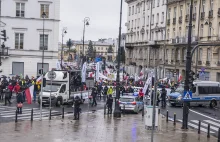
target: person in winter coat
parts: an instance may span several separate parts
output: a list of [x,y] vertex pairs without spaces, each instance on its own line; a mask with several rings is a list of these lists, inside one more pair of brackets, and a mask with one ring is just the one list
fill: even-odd
[[22,114],[23,100],[23,93],[20,91],[19,91],[16,97],[17,99],[17,112],[18,114]]
[[113,99],[112,95],[109,95],[109,96],[106,103],[108,110],[108,114],[111,114],[112,113],[112,109]]
[[93,105],[97,106],[96,98],[97,96],[97,88],[95,87],[93,87],[91,96],[92,96],[93,99],[92,106],[95,106]]
[[7,88],[4,90],[5,96],[5,106],[7,105],[7,101],[10,105],[11,104],[10,99],[11,95],[11,91]]
[[10,100],[11,98],[13,89],[14,89],[13,85],[10,83],[8,86],[9,91],[10,89]]
[[165,109],[166,105],[166,100],[167,92],[165,88],[164,87],[162,88],[161,99],[162,100],[161,103],[162,107],[164,107]]
[[80,106],[80,105],[82,102],[80,98],[78,97],[80,96],[76,96],[74,100],[74,120],[79,120]]
[[141,101],[143,101],[143,97],[144,95],[142,87],[139,91],[139,97]]
[[14,88],[14,90],[16,94],[20,91],[21,87],[20,86],[18,82]]
[[106,102],[106,98],[108,90],[108,86],[106,84],[103,90],[104,95],[103,93],[104,102],[105,100]]

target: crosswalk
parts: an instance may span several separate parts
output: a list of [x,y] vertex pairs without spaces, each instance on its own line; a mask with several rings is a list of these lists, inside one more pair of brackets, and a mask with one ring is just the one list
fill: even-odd
[[[206,133],[208,132],[208,124],[210,124],[210,134],[218,133],[218,131],[220,127],[220,121],[208,120],[203,120],[201,121],[200,130]],[[198,128],[199,120],[191,120],[188,122],[188,126],[194,128],[192,129],[197,129],[198,131]],[[183,121],[181,120],[177,120],[181,122]]]
[[[15,115],[16,107],[2,106],[0,106],[0,120],[1,118],[6,119],[15,119]],[[30,120],[31,118],[31,111],[32,109],[30,108],[23,108],[22,110],[22,114],[18,114],[18,120]],[[40,109],[38,108],[33,108],[33,116],[33,120],[40,120]],[[49,117],[49,109],[43,109],[42,112],[42,119],[48,119]],[[52,110],[51,112],[51,116],[57,116],[61,115],[61,112]]]

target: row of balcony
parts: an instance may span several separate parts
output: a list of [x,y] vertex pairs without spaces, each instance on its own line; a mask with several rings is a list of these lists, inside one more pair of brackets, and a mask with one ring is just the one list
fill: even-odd
[[2,48],[4,49],[0,49],[0,55],[1,57],[5,57],[9,56],[8,48]]
[[[171,64],[175,65],[175,61],[174,60],[170,60],[170,61],[169,63],[167,59],[165,59],[165,63],[162,59],[160,59],[160,63],[162,64],[166,63],[164,64]],[[176,64],[180,65],[179,64],[185,65],[186,61],[187,60],[176,60]],[[211,62],[210,61],[206,61],[205,64],[206,66],[210,66],[211,64]],[[197,65],[203,65],[203,62],[202,61],[198,61]],[[218,61],[217,64],[217,66],[220,66],[220,61]],[[195,63],[194,61],[193,63]]]
[[[200,17],[201,20],[204,20],[205,16],[205,12],[201,12]],[[213,18],[213,10],[210,10],[209,12],[209,16],[207,17],[212,18]],[[189,22],[189,15],[188,13],[185,17],[185,22]],[[183,20],[182,21],[183,17],[184,16],[180,16],[178,20],[179,24],[181,24]],[[196,13],[193,13],[192,18],[193,21],[196,21]],[[171,23],[170,19],[167,19],[167,25],[170,25],[170,21]],[[173,18],[173,24],[176,24],[176,18]],[[218,10],[218,17],[220,17],[220,7]]]

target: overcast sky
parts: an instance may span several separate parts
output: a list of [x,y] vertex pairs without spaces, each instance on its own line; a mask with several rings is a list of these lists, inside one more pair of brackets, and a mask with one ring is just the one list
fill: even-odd
[[[87,28],[86,26],[85,40],[96,40],[100,38],[117,38],[119,31],[120,6],[120,0],[60,0],[61,2],[60,13],[60,42],[61,40],[61,31],[63,27],[67,27],[67,33],[64,38],[64,42],[68,40],[70,38],[73,40],[81,40],[83,36],[83,20],[86,16],[90,18],[90,24]],[[125,24],[127,17],[127,4],[123,1],[123,15],[122,28],[122,32],[126,32],[125,25]]]

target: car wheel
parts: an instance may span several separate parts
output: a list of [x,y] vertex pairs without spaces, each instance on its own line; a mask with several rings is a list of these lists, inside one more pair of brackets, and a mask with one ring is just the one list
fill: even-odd
[[58,99],[56,103],[56,106],[59,107],[62,105],[62,100],[60,99]]
[[210,107],[213,108],[214,108],[218,105],[217,104],[216,100],[212,100],[210,103]]

